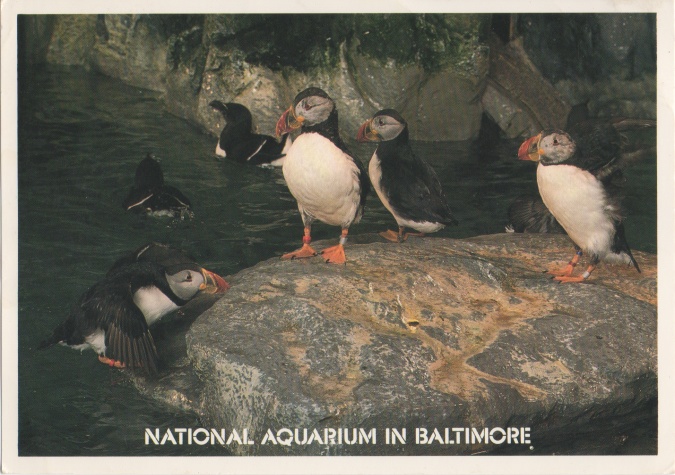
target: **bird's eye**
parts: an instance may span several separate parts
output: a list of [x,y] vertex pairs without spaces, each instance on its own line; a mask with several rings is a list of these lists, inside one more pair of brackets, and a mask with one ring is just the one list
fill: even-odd
[[185,281],[190,282],[192,281],[192,274],[188,272],[186,276]]
[[558,138],[554,138],[553,143],[553,145],[559,145],[559,143],[557,139]]
[[379,126],[383,126],[384,124],[384,120],[381,118],[378,119],[378,124]]
[[303,105],[304,110],[310,110],[312,107],[312,105],[306,102],[304,102]]

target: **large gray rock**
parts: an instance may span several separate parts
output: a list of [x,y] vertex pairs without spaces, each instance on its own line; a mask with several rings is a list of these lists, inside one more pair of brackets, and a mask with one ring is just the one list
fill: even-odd
[[[248,432],[255,443],[250,445],[234,444],[228,448],[239,454],[320,454],[467,453],[523,450],[532,453],[565,452],[551,441],[560,434],[580,431],[595,440],[608,441],[593,453],[615,450],[613,434],[632,417],[646,417],[656,398],[656,257],[636,252],[643,274],[625,266],[601,265],[586,283],[558,285],[541,273],[542,269],[564,266],[574,250],[566,236],[504,234],[470,239],[412,238],[403,244],[377,242],[380,237],[358,236],[347,245],[347,265],[326,265],[320,257],[299,261],[268,260],[229,278],[232,288],[192,324],[186,337],[190,370],[177,379],[200,382],[190,395],[142,382],[149,394],[197,411],[209,427]],[[435,427],[444,439],[445,427],[454,441],[453,428],[530,427],[529,443],[524,446],[490,443],[415,443],[415,428],[425,428],[430,438]],[[286,446],[262,439],[297,429],[302,442],[304,427],[324,438],[330,429],[363,429],[367,436],[376,431],[376,444],[327,444],[322,441]],[[407,444],[385,444],[386,428],[406,429]],[[330,244],[318,242],[318,250]]]

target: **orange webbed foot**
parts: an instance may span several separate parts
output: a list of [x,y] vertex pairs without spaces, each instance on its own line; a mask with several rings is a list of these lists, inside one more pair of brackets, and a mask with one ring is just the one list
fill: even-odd
[[111,367],[120,368],[126,368],[126,365],[122,363],[119,361],[108,358],[104,356],[99,356],[99,361]]
[[587,279],[582,276],[554,276],[552,279],[560,283],[567,283],[582,282]]
[[280,258],[284,259],[309,258],[317,255],[317,253],[309,244],[305,243],[300,249],[290,253],[285,254]]
[[391,230],[387,230],[386,232],[379,233],[382,237],[390,241],[395,242],[401,242],[399,239],[399,234]]
[[555,277],[568,277],[572,275],[575,266],[571,264],[568,264],[564,269],[560,270],[555,270],[543,271],[546,273]]
[[345,258],[344,248],[342,244],[338,244],[338,245],[328,248],[320,252],[322,256],[326,261],[328,263],[334,263],[341,264],[346,262],[346,256]]

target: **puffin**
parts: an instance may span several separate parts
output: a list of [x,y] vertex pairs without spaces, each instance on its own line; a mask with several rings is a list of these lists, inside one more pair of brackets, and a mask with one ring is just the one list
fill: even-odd
[[251,165],[276,166],[282,166],[285,155],[293,142],[288,134],[282,136],[280,142],[271,136],[253,133],[252,116],[248,108],[238,103],[229,103],[225,104],[215,99],[209,105],[221,113],[227,123],[221,133],[215,151],[216,155]]
[[[448,225],[458,225],[457,221],[453,216],[438,178],[432,167],[413,152],[409,142],[409,131],[407,123],[395,109],[385,109],[378,112],[361,126],[357,134],[358,142],[380,141],[370,161],[368,170],[371,182],[382,203],[395,219],[398,225],[398,233],[390,230],[380,233],[384,238],[401,243],[411,235],[422,236],[439,230]],[[405,227],[416,229],[419,234],[405,233]]]
[[143,213],[154,216],[174,216],[190,210],[191,204],[188,198],[176,188],[165,184],[162,170],[158,162],[152,154],[148,154],[139,164],[136,170],[134,184],[122,206],[128,211]]
[[[616,158],[610,165],[600,172],[601,177],[612,175],[611,179],[615,182],[621,178],[622,170],[634,163],[639,161],[655,151],[655,147],[633,147],[629,152],[626,141],[618,135],[623,132],[640,128],[656,127],[656,121],[648,119],[635,119],[615,117],[610,119],[591,117],[587,101],[572,106],[567,117],[565,129],[575,135],[590,137],[594,134],[609,140],[607,144],[601,146],[605,148],[604,155],[610,157],[616,154]],[[565,234],[565,231],[548,209],[539,195],[521,195],[510,206],[508,210],[509,224],[506,232],[545,233]]]
[[99,360],[112,367],[123,368],[142,368],[151,374],[157,372],[158,355],[149,327],[163,317],[186,304],[200,292],[221,293],[229,288],[222,278],[192,262],[168,263],[166,266],[142,257],[142,251],[135,262],[118,261],[103,279],[88,289],[79,299],[66,319],[55,329],[51,335],[39,344],[38,350],[43,350],[59,343],[82,351],[90,348],[99,354]]
[[321,254],[327,263],[346,263],[344,248],[347,238],[349,227],[361,219],[370,187],[370,182],[362,163],[348,149],[340,137],[338,129],[338,113],[333,99],[321,88],[309,87],[296,95],[291,107],[282,114],[276,125],[277,137],[300,127],[300,132],[287,152],[282,168],[283,174],[289,190],[296,200],[304,225],[303,245],[299,250],[283,255],[283,259],[305,258],[318,255],[311,245],[311,226],[316,219],[327,224],[342,227],[338,245],[322,250]]
[[[548,129],[522,143],[519,149],[518,159],[538,162],[537,181],[540,194],[546,207],[574,242],[576,253],[565,269],[547,272],[560,282],[581,282],[588,279],[600,261],[632,265],[640,272],[639,265],[633,256],[626,240],[621,211],[618,186],[612,181],[621,175],[620,161],[622,148],[622,138],[617,128],[608,123],[584,123],[584,127],[573,127],[569,132],[553,129]],[[584,251],[591,256],[590,266],[580,275],[574,277],[573,271]]]

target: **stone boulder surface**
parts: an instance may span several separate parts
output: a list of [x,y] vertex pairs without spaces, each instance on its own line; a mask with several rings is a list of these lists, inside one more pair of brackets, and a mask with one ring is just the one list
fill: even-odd
[[[210,427],[247,431],[254,444],[229,447],[236,454],[363,454],[564,453],[579,434],[598,443],[582,453],[621,453],[621,445],[635,443],[634,424],[655,428],[649,443],[640,445],[646,454],[655,450],[657,347],[656,256],[635,252],[643,273],[624,266],[601,264],[585,284],[555,284],[541,270],[564,267],[574,251],[567,236],[503,234],[460,240],[428,237],[412,238],[402,244],[380,242],[379,236],[355,236],[347,246],[347,265],[328,265],[319,257],[300,261],[268,260],[228,278],[233,288],[194,321],[186,334],[181,379],[191,392],[161,389],[170,379],[147,391],[157,397],[197,411]],[[499,443],[500,430],[487,442],[465,443],[463,429],[509,428],[529,428],[526,444]],[[350,440],[358,434],[371,437],[354,444],[324,441],[341,430]],[[387,428],[407,433],[406,443],[386,444]],[[299,433],[290,445],[275,444],[272,438],[282,440],[297,428]],[[333,244],[317,242],[316,250]],[[588,264],[584,257],[578,269]]]

